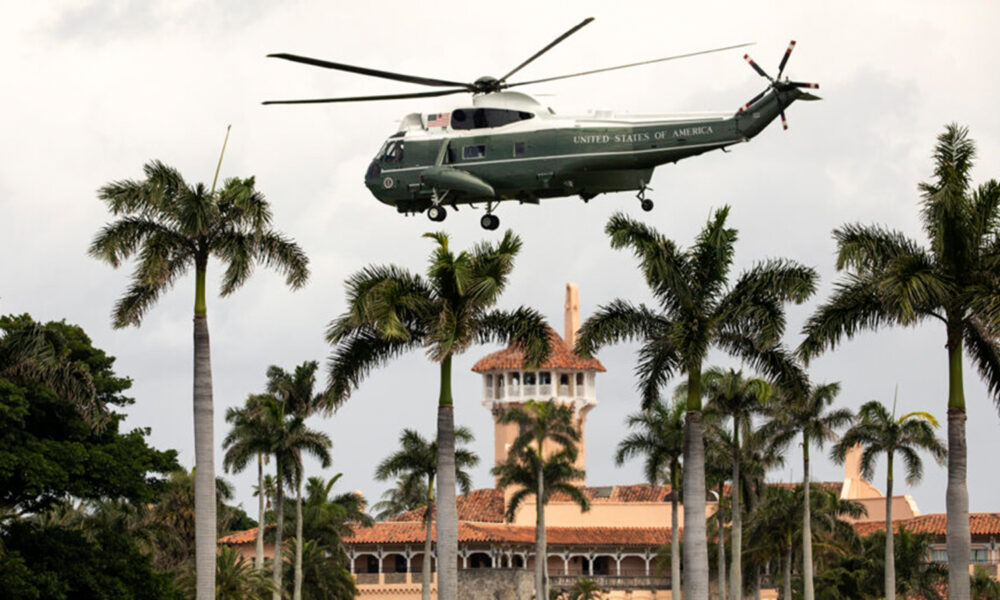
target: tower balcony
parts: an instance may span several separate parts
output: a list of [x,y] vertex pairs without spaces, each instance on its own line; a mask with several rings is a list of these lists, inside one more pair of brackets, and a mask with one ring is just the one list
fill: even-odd
[[544,401],[552,399],[572,405],[578,410],[586,406],[597,405],[596,380],[595,371],[545,370],[534,371],[522,370],[510,370],[483,373],[483,405],[491,410],[502,408],[504,404],[525,402],[529,400]]

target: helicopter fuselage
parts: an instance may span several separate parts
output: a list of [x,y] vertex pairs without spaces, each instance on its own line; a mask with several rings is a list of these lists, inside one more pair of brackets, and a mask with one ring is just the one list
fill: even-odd
[[602,193],[646,189],[655,167],[750,140],[779,115],[779,100],[786,107],[800,95],[797,90],[769,92],[744,110],[734,113],[683,115],[621,115],[600,111],[584,116],[559,116],[524,93],[501,92],[474,97],[474,106],[432,115],[410,114],[402,120],[401,129],[387,140],[366,173],[366,185],[377,199],[405,213],[420,212],[435,204],[455,205],[482,202],[492,203],[507,200],[536,203],[542,199],[578,195],[586,200]]

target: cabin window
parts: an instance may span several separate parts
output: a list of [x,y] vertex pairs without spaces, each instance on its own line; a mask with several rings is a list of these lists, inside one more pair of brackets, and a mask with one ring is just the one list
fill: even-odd
[[545,371],[541,371],[543,372],[539,372],[539,380],[540,384],[545,385],[551,385],[551,372]]
[[520,157],[525,155],[526,146],[525,142],[515,142],[513,146],[513,157]]
[[529,112],[494,108],[477,108],[475,109],[459,109],[452,112],[451,119],[451,128],[458,130],[462,130],[499,127],[504,125],[534,118],[534,114]]
[[485,145],[472,145],[468,146],[465,146],[463,150],[463,159],[480,159],[485,157],[486,153],[486,149]]
[[382,161],[388,163],[397,163],[402,162],[404,146],[402,140],[390,140],[385,146],[384,150],[381,157]]

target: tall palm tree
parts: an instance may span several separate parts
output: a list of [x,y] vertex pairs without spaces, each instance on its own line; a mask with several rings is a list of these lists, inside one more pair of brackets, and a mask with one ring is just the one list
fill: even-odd
[[297,513],[296,536],[296,561],[298,565],[293,590],[301,594],[301,542],[302,536],[301,485],[304,468],[302,457],[304,453],[311,454],[320,461],[323,468],[330,465],[329,448],[333,445],[327,434],[307,428],[304,418],[296,414],[286,415],[283,402],[278,401],[271,405],[273,413],[270,417],[276,425],[273,450],[273,454],[277,469],[276,475],[277,487],[277,508],[274,577],[276,590],[274,600],[280,600],[282,569],[280,557],[282,532],[284,525],[284,485],[292,486],[299,492],[296,501]]
[[833,231],[838,247],[837,268],[846,272],[830,299],[807,321],[804,330],[807,336],[798,350],[807,360],[862,330],[876,330],[889,325],[911,326],[933,319],[944,325],[949,368],[948,423],[947,545],[950,597],[964,600],[970,597],[968,571],[971,543],[968,509],[965,395],[963,387],[963,356],[966,350],[985,381],[995,404],[1000,405],[1000,345],[997,340],[1000,317],[1000,265],[995,258],[1000,239],[1000,183],[993,179],[971,191],[970,176],[976,150],[966,128],[951,123],[938,138],[934,154],[935,164],[934,181],[921,184],[921,217],[930,248],[923,247],[900,232],[873,225],[849,224]]
[[673,598],[680,599],[681,571],[678,513],[681,466],[684,444],[684,425],[685,403],[675,400],[671,405],[659,399],[643,411],[629,415],[626,422],[631,432],[618,444],[615,459],[617,464],[622,465],[629,457],[644,456],[644,473],[647,481],[653,486],[666,479],[670,485],[671,517],[671,593]]
[[[399,488],[403,490],[404,497],[422,490],[425,494],[421,501],[425,508],[424,517],[426,531],[422,567],[422,600],[429,600],[430,594],[433,511],[434,507],[434,482],[437,475],[438,461],[438,446],[436,441],[430,442],[414,430],[404,429],[399,438],[400,448],[381,462],[376,469],[376,478],[381,481],[396,478],[399,482]],[[456,480],[463,493],[468,493],[471,488],[471,477],[467,470],[477,465],[479,461],[478,456],[469,449],[457,447],[461,444],[470,444],[474,439],[471,430],[465,427],[461,427],[455,430],[455,462]]]
[[314,541],[331,551],[338,549],[342,550],[342,539],[351,535],[356,526],[368,527],[375,523],[373,519],[365,513],[366,500],[359,492],[347,492],[331,497],[332,489],[343,475],[339,473],[327,480],[319,477],[310,477],[306,484],[306,496],[303,512],[304,540]]
[[[305,420],[316,411],[325,407],[325,395],[314,393],[316,376],[319,366],[317,361],[306,361],[289,373],[277,366],[271,365],[267,371],[267,391],[281,401],[286,411],[298,419]],[[294,478],[296,493],[296,531],[293,600],[301,600],[302,580],[303,575],[302,568],[303,537],[302,526],[302,482],[303,473],[299,463]]]
[[271,228],[271,209],[263,194],[256,189],[254,177],[227,179],[217,193],[218,167],[210,189],[203,184],[188,184],[177,170],[156,160],[144,165],[144,180],[119,180],[103,186],[97,194],[117,220],[104,226],[91,243],[89,254],[117,268],[134,255],[138,260],[128,289],[115,305],[112,315],[114,328],[140,325],[144,315],[179,278],[195,267],[193,404],[195,429],[196,497],[196,520],[197,600],[213,598],[216,557],[214,479],[213,407],[209,331],[207,321],[206,280],[209,258],[214,256],[225,264],[220,295],[229,296],[248,280],[258,262],[286,274],[286,283],[294,290],[304,285],[308,278],[308,259],[297,244]]
[[807,381],[800,380],[797,385],[780,385],[776,391],[776,402],[769,411],[773,419],[763,427],[780,445],[786,445],[800,434],[802,438],[803,476],[802,486],[804,491],[802,496],[803,508],[802,518],[803,596],[806,600],[814,600],[815,595],[813,577],[812,519],[810,515],[810,449],[815,443],[819,448],[836,437],[835,431],[851,422],[854,417],[849,409],[829,409],[840,390],[839,383],[809,385]]
[[[227,449],[223,462],[225,472],[240,472],[246,468],[252,459],[256,458],[258,470],[258,490],[265,489],[264,470],[265,459],[268,455],[268,440],[256,427],[266,396],[250,394],[242,408],[230,407],[226,413],[226,421],[232,425],[232,429],[223,442],[223,448]],[[256,556],[254,565],[255,569],[262,569],[264,557],[264,531],[266,527],[265,511],[266,507],[266,494],[258,493],[258,525],[256,539]]]
[[[502,424],[514,423],[519,426],[520,433],[513,441],[508,452],[513,459],[495,469],[500,478],[498,487],[527,483],[525,471],[529,466],[535,470],[530,476],[531,487],[515,492],[508,509],[509,520],[513,519],[515,504],[514,497],[518,497],[517,505],[532,492],[536,498],[536,543],[535,580],[536,598],[547,598],[547,546],[545,524],[545,505],[549,496],[549,488],[563,490],[586,511],[590,507],[585,496],[573,485],[573,481],[583,479],[584,473],[573,465],[578,455],[579,431],[574,422],[574,412],[572,408],[551,399],[547,401],[528,400],[523,406],[516,407],[501,413],[497,421]],[[547,468],[554,475],[558,474],[558,479],[550,481],[545,478]],[[547,451],[546,442],[553,444]]]
[[613,248],[631,248],[639,260],[642,273],[659,306],[660,312],[619,299],[601,307],[582,327],[575,347],[578,354],[589,357],[605,344],[634,339],[642,342],[637,369],[644,406],[656,402],[661,387],[676,374],[687,374],[688,384],[684,461],[684,596],[686,600],[708,600],[708,563],[704,514],[705,502],[704,445],[702,433],[701,371],[709,350],[713,346],[740,357],[770,375],[777,375],[784,362],[775,360],[771,350],[784,332],[784,302],[802,302],[814,292],[817,276],[814,270],[786,260],[764,260],[743,273],[730,285],[728,278],[732,263],[737,231],[726,226],[728,206],[716,211],[691,247],[685,251],[653,229],[618,213],[612,217],[606,227]]
[[564,495],[578,505],[583,512],[589,510],[589,500],[576,484],[584,477],[585,473],[574,465],[578,454],[573,450],[562,448],[542,458],[534,448],[523,446],[514,451],[513,445],[505,461],[491,470],[497,477],[497,488],[502,489],[513,487],[517,489],[509,498],[504,517],[509,522],[513,521],[520,506],[531,496],[536,496],[536,531],[535,572],[536,598],[548,598],[548,592],[543,593],[537,590],[547,590],[547,547],[545,531],[545,508],[553,493]]
[[862,446],[861,465],[862,475],[869,480],[874,476],[875,462],[879,454],[886,453],[887,467],[885,521],[886,525],[884,575],[884,597],[888,600],[895,600],[896,586],[895,578],[894,539],[892,523],[893,470],[895,454],[900,454],[905,462],[908,484],[914,485],[922,478],[923,466],[918,450],[927,450],[942,464],[947,454],[945,447],[936,436],[934,430],[938,425],[937,420],[927,412],[909,412],[897,418],[895,414],[895,401],[892,415],[879,401],[869,401],[860,408],[857,421],[832,448],[831,457],[839,463],[844,463],[848,450],[858,445]]
[[522,307],[512,311],[491,310],[504,290],[516,256],[521,248],[520,239],[509,230],[497,244],[481,243],[467,251],[455,253],[450,250],[448,237],[444,232],[424,234],[438,244],[432,254],[426,279],[397,266],[370,266],[355,274],[346,282],[348,309],[330,324],[326,339],[335,346],[330,362],[328,402],[334,405],[344,402],[370,371],[407,351],[423,347],[431,360],[439,363],[440,385],[436,438],[438,442],[437,499],[437,542],[439,573],[439,599],[457,600],[457,528],[454,413],[451,385],[452,358],[477,342],[518,343],[525,351],[527,365],[539,364],[547,358],[549,347],[548,327],[538,311]]
[[728,596],[726,573],[726,554],[725,543],[726,523],[731,517],[731,503],[725,493],[725,485],[731,476],[732,462],[732,450],[735,446],[732,436],[726,431],[721,415],[710,406],[706,407],[704,436],[705,442],[705,472],[706,486],[710,488],[715,487],[714,491],[717,499],[714,528],[716,535],[716,567],[718,600],[727,600]]
[[741,558],[742,550],[741,463],[741,434],[751,431],[753,417],[762,412],[770,394],[770,386],[765,380],[757,378],[744,378],[741,371],[713,368],[705,373],[703,383],[710,408],[721,416],[732,418],[732,432],[730,448],[731,456],[731,490],[732,506],[731,545],[732,556],[730,570],[730,600],[741,600],[743,585],[742,578],[743,570]]

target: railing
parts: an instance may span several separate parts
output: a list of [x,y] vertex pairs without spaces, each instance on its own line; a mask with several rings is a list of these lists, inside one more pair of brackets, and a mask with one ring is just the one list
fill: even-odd
[[408,573],[391,572],[389,573],[384,573],[384,584],[399,584],[408,583]]
[[538,391],[537,385],[527,384],[523,386],[522,395],[524,396],[533,398],[537,395]]
[[552,394],[552,388],[551,384],[540,384],[538,387],[538,396],[542,399],[547,400]]
[[362,585],[376,585],[380,583],[380,573],[360,573],[356,574],[356,578],[357,584]]
[[670,576],[640,575],[594,575],[578,574],[576,575],[550,575],[549,580],[552,588],[568,588],[573,586],[579,578],[586,577],[591,579],[601,588],[606,590],[627,589],[670,589]]

